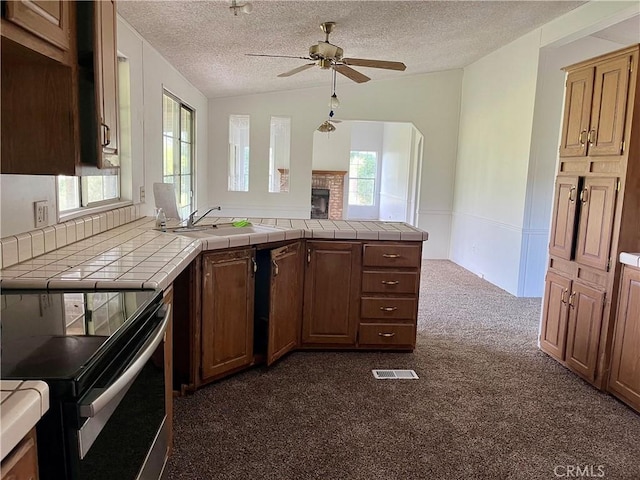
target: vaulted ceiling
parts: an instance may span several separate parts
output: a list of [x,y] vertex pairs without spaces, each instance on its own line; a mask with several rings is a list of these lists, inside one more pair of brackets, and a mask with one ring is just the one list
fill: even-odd
[[[329,41],[343,48],[345,57],[401,61],[408,66],[404,72],[361,67],[353,67],[373,80],[461,68],[530,31],[584,3],[580,1],[288,1],[254,0],[252,14],[239,13],[236,17],[230,9],[231,1],[126,1],[117,2],[120,15],[207,97],[212,98],[330,85],[330,72],[316,66],[292,76],[279,79],[277,75],[305,64],[305,60],[292,58],[249,57],[245,53],[302,56],[307,56],[309,47],[325,38],[319,26],[324,21],[334,21],[337,25]],[[338,76],[338,83],[351,82],[347,78]]]

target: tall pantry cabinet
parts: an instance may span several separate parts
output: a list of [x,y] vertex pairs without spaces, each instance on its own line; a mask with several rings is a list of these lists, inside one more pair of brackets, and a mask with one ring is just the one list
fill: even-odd
[[636,45],[567,67],[567,76],[563,123],[554,198],[549,247],[549,259],[543,303],[540,339],[540,348],[599,389],[605,389],[608,382],[620,279],[622,269],[618,259],[620,252],[640,252],[640,90],[637,79],[639,47]]

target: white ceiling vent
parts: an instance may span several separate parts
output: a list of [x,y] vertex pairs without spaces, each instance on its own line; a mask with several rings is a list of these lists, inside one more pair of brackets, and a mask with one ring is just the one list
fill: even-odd
[[419,378],[414,370],[399,370],[395,369],[389,370],[377,369],[372,370],[374,378],[379,379],[417,379]]

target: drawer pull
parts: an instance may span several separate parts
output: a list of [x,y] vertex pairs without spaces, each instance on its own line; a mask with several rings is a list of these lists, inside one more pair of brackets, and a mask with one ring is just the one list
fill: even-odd
[[385,258],[399,258],[402,256],[399,254],[393,254],[385,253],[381,255]]
[[395,280],[396,281],[388,281],[382,280],[381,283],[385,285],[395,285],[399,284],[399,281]]
[[378,336],[388,338],[395,336],[395,334],[394,332],[390,333],[386,333],[380,332],[379,331]]
[[382,311],[391,312],[397,310],[398,307],[394,306],[390,307],[380,307],[381,312]]

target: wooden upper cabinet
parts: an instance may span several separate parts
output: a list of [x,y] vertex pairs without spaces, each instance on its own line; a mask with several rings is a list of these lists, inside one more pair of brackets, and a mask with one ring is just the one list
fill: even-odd
[[316,241],[307,241],[307,262],[304,287],[304,305],[302,339],[303,344],[344,345],[355,345],[359,317],[358,313],[359,309],[360,284],[362,257],[362,245],[358,242]]
[[298,242],[279,248],[270,251],[271,265],[268,330],[267,365],[271,365],[278,359],[298,346],[299,342],[302,316],[303,286],[303,265],[302,242]]
[[569,298],[569,313],[566,352],[566,363],[574,371],[590,381],[594,381],[596,369],[604,301],[604,292],[585,285],[578,281],[573,281],[572,292]]
[[540,338],[540,345],[542,350],[559,360],[564,361],[567,330],[568,306],[568,302],[571,291],[571,280],[565,277],[548,271],[545,281],[546,282],[543,306],[543,311]]
[[67,55],[72,46],[71,13],[70,15],[71,2],[64,0],[48,0],[44,1],[32,0],[8,0],[5,4],[4,18],[9,22],[3,25],[3,35],[8,37],[42,54],[67,64],[70,59]]
[[595,66],[583,68],[570,72],[567,76],[563,125],[560,149],[560,157],[600,156],[613,156],[622,154],[626,120],[626,109],[628,97],[631,56],[626,54],[603,61]]
[[560,157],[570,157],[585,156],[587,151],[587,143],[590,120],[591,104],[593,89],[594,72],[592,67],[568,73],[567,80],[565,98],[565,106],[560,151]]
[[631,56],[626,55],[601,63],[595,67],[595,75],[593,101],[591,116],[591,123],[588,138],[589,145],[588,149],[589,155],[595,156],[608,155],[620,155],[622,151],[622,143],[624,136]]
[[609,383],[609,390],[640,412],[640,270],[630,268],[625,266],[622,275],[620,299],[617,315],[612,352],[612,362]]
[[587,177],[579,197],[581,204],[581,208],[578,237],[576,249],[575,260],[580,263],[604,270],[608,270],[610,259],[610,251],[618,180],[617,178],[603,178]]
[[556,181],[555,188],[554,203],[550,237],[549,254],[569,260],[572,259],[575,234],[576,218],[576,208],[579,191],[579,177],[573,176],[571,177],[558,177]]
[[113,165],[118,165],[117,159],[112,158],[118,155],[119,126],[118,111],[118,73],[116,44],[117,40],[117,23],[115,3],[113,0],[104,0],[96,3],[96,55],[95,59],[96,79],[99,85],[96,90],[100,121],[100,135],[103,154],[109,155],[104,158]]
[[254,291],[255,280],[253,271],[255,256],[253,248],[237,251],[204,254],[202,264],[202,286],[201,339],[202,345],[201,376],[203,381],[214,378],[234,369],[251,364],[253,359]]

